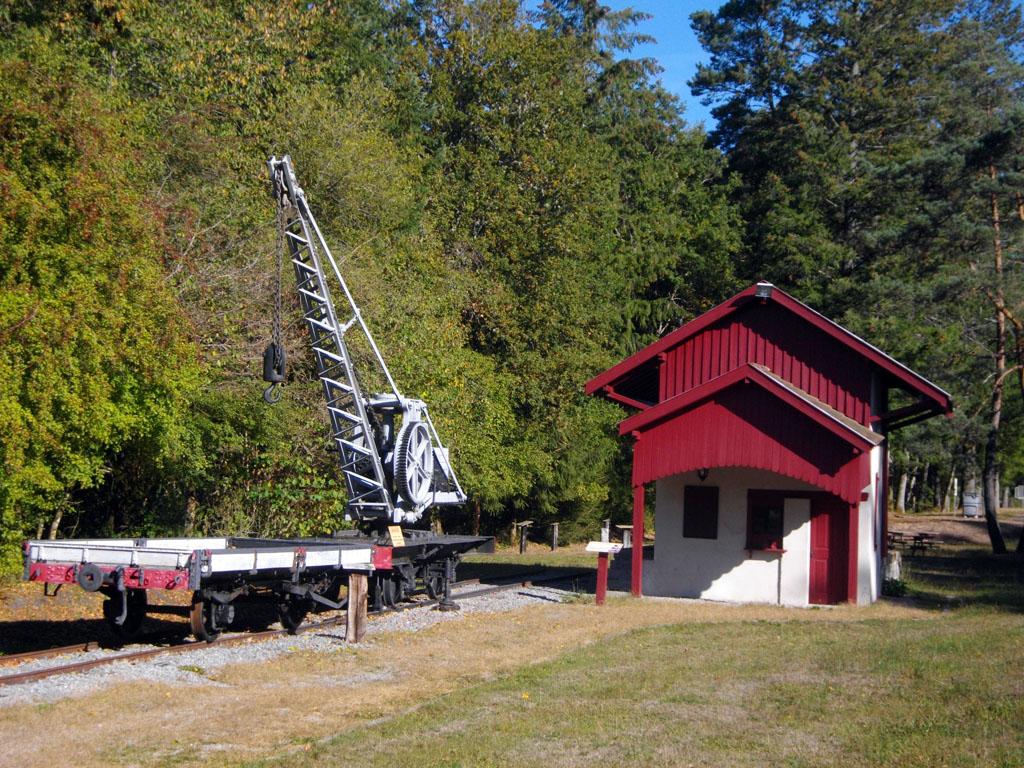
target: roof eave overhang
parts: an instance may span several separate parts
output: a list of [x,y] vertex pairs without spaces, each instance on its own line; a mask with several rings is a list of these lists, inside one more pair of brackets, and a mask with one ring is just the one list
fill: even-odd
[[943,415],[948,417],[952,415],[952,401],[946,408],[931,401],[923,400],[893,412],[879,416],[872,421],[878,428],[883,429],[887,434],[902,428],[927,420],[936,416]]

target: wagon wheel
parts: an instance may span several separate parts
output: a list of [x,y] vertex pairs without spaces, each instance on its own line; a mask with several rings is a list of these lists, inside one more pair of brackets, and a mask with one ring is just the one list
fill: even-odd
[[146,615],[147,607],[147,598],[146,591],[141,589],[128,589],[126,594],[127,602],[127,614],[123,624],[116,624],[121,612],[121,600],[119,595],[107,598],[102,605],[103,617],[115,635],[122,639],[129,639],[137,633]]
[[204,599],[200,591],[195,591],[193,595],[190,613],[190,628],[197,641],[212,643],[222,631],[216,625],[213,618],[213,606],[210,600]]
[[396,603],[396,586],[394,580],[388,576],[382,575],[380,580],[381,600],[383,607],[388,608],[394,608]]
[[368,590],[368,601],[372,610],[377,611],[394,608],[400,590],[394,579],[386,573],[376,573],[369,579]]
[[278,612],[282,626],[286,629],[289,634],[296,634],[306,616],[309,611],[310,606],[308,601],[292,598],[290,595],[278,604]]
[[396,571],[393,575],[391,579],[393,585],[394,595],[393,597],[395,606],[396,604],[406,601],[408,597],[406,588],[406,584],[402,576],[402,574]]
[[430,599],[438,599],[444,595],[444,574],[436,571],[431,571],[426,574],[424,581],[426,592]]

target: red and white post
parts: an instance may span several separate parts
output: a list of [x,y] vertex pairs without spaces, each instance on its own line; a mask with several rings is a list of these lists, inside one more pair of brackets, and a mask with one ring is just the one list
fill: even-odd
[[607,593],[609,555],[621,551],[622,545],[617,543],[593,541],[588,543],[585,551],[598,553],[598,566],[595,596],[595,601],[598,606],[604,605]]

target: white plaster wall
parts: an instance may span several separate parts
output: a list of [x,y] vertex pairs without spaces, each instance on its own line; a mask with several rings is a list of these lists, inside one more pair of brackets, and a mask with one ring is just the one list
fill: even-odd
[[877,498],[882,470],[881,464],[883,453],[881,446],[876,446],[870,453],[870,480],[863,490],[867,495],[867,500],[859,503],[858,534],[858,574],[856,603],[863,604],[874,602],[880,594],[883,571],[881,559],[881,543],[879,539],[876,549],[876,527],[878,523],[878,505],[881,501]]
[[753,552],[749,555],[746,549],[747,491],[751,489],[806,491],[820,490],[809,484],[764,471],[741,468],[714,468],[703,485],[719,487],[718,539],[688,539],[682,536],[684,486],[702,484],[693,472],[675,476],[657,482],[655,512],[655,559],[644,563],[644,593],[650,595],[694,597],[735,602],[759,602],[802,606],[808,604],[809,559],[810,545],[809,499],[788,499],[785,505],[783,554]]
[[783,547],[786,551],[779,560],[780,564],[780,603],[784,605],[808,606],[811,538],[810,537],[810,499],[785,499],[784,514],[784,523],[787,531],[783,541]]

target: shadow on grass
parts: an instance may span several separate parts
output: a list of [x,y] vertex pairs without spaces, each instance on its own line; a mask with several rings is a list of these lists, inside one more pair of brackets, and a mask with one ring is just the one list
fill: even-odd
[[1024,612],[1024,559],[1013,554],[995,556],[979,547],[954,551],[942,551],[905,558],[903,562],[908,576],[909,594],[923,606],[940,609],[964,606],[986,606],[1009,612]]

